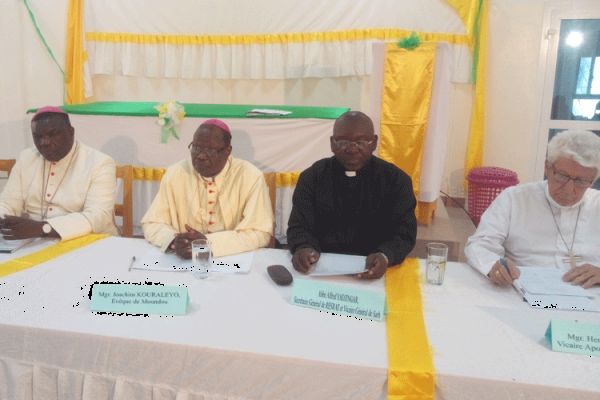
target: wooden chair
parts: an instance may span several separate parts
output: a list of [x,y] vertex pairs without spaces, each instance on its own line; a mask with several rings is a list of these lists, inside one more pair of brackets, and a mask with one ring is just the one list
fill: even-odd
[[16,161],[15,159],[4,159],[0,160],[0,171],[3,171],[7,173],[7,176],[9,176],[11,172],[14,165],[15,165]]
[[122,217],[121,235],[125,237],[133,237],[133,208],[132,195],[133,173],[133,167],[130,165],[124,165],[122,166],[117,166],[116,171],[116,178],[123,181],[122,191],[123,193],[122,203],[115,203],[114,210],[114,215]]
[[[271,203],[273,214],[275,217],[276,205],[276,172],[267,172],[263,174],[269,191],[269,195]],[[273,248],[279,247],[277,241],[272,234],[268,247]],[[273,228],[275,229],[275,225]]]
[[271,202],[273,214],[275,214],[276,206],[276,172],[265,172],[264,175],[265,180],[268,187],[270,200]]

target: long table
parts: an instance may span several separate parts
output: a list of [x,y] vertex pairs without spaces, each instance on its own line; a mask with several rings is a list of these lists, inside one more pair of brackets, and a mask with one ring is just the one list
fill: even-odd
[[[132,164],[137,166],[166,167],[177,162],[189,154],[187,147],[199,125],[208,118],[219,118],[226,122],[232,131],[232,154],[236,157],[248,160],[264,171],[301,171],[317,160],[331,155],[329,141],[335,119],[350,109],[346,107],[324,107],[216,104],[185,104],[186,116],[178,127],[180,140],[172,137],[165,144],[160,141],[160,127],[157,123],[157,113],[152,102],[100,102],[96,103],[62,106],[70,115],[78,139],[110,155],[118,164]],[[254,108],[288,111],[289,115],[274,117],[246,117],[246,113]]]
[[[284,264],[292,271],[289,252],[267,248],[256,251],[250,274],[213,275],[206,280],[195,280],[190,274],[128,270],[130,258],[151,246],[140,239],[108,238],[40,265],[0,279],[0,399],[310,399],[381,399],[386,397],[387,355],[385,323],[337,316],[290,305],[291,288],[275,286],[266,273],[267,264]],[[599,322],[599,314],[530,309],[513,291],[496,288],[464,264],[449,263],[444,286],[423,285],[426,323],[437,374],[436,391],[438,399],[597,399],[600,394],[600,361],[596,358],[551,352],[542,337],[550,318],[576,319]],[[94,282],[148,282],[187,286],[190,294],[189,314],[178,317],[153,316],[143,317],[91,313],[88,292]],[[348,277],[322,279],[383,291],[383,281],[358,281]]]

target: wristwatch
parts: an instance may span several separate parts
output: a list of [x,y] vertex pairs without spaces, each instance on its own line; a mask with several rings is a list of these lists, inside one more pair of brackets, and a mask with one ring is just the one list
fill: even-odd
[[42,231],[44,235],[45,236],[51,233],[52,232],[52,228],[50,224],[46,223],[44,223],[42,227]]

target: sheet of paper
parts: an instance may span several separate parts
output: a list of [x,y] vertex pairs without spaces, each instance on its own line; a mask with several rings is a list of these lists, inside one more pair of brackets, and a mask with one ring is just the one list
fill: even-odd
[[573,285],[569,283],[562,281],[562,277],[565,272],[561,270],[549,267],[536,267],[524,266],[519,268],[521,273],[518,282],[525,291],[532,294],[547,295],[578,296],[582,296],[587,297],[592,295],[580,286]]
[[254,255],[254,251],[249,252],[241,253],[233,255],[221,257],[213,259],[213,265],[211,269],[211,274],[212,272],[223,273],[249,273],[253,262]]
[[330,253],[321,253],[320,257],[314,268],[309,275],[312,276],[323,276],[344,275],[360,273],[365,271],[365,263],[366,257],[364,256],[349,255]]
[[588,311],[600,311],[600,307],[592,300],[594,296],[588,291],[578,286],[562,281],[564,271],[550,267],[520,266],[520,276],[518,280],[515,280],[514,285],[522,294],[524,298],[533,308]]
[[577,296],[547,295],[539,295],[526,293],[524,296],[525,300],[534,308],[547,309],[553,309],[577,311],[592,311],[596,312],[600,311],[599,306],[591,299],[589,297]]
[[[192,266],[191,260],[184,260],[172,253],[164,253],[158,248],[152,248],[144,251],[144,254],[135,254],[136,259],[131,268],[134,269],[174,272],[185,272],[191,270]],[[223,257],[213,259],[213,264],[210,273],[249,273],[252,264],[254,252],[246,252],[239,254]]]
[[279,116],[288,115],[292,113],[291,111],[280,110],[272,109],[252,109],[246,113],[247,116],[257,116],[264,115]]
[[4,238],[0,237],[0,253],[12,253],[21,248],[25,246],[33,241],[33,239],[11,240],[5,240]]

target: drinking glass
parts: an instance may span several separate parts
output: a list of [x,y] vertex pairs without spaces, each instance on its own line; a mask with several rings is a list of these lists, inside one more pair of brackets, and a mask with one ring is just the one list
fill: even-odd
[[426,245],[427,252],[426,275],[427,282],[431,284],[439,285],[443,284],[448,252],[448,246],[443,243],[437,243],[433,242]]
[[191,245],[192,249],[192,272],[195,277],[199,279],[204,279],[208,277],[210,269],[212,265],[212,253],[210,245],[210,241],[207,239],[197,239],[192,241]]

